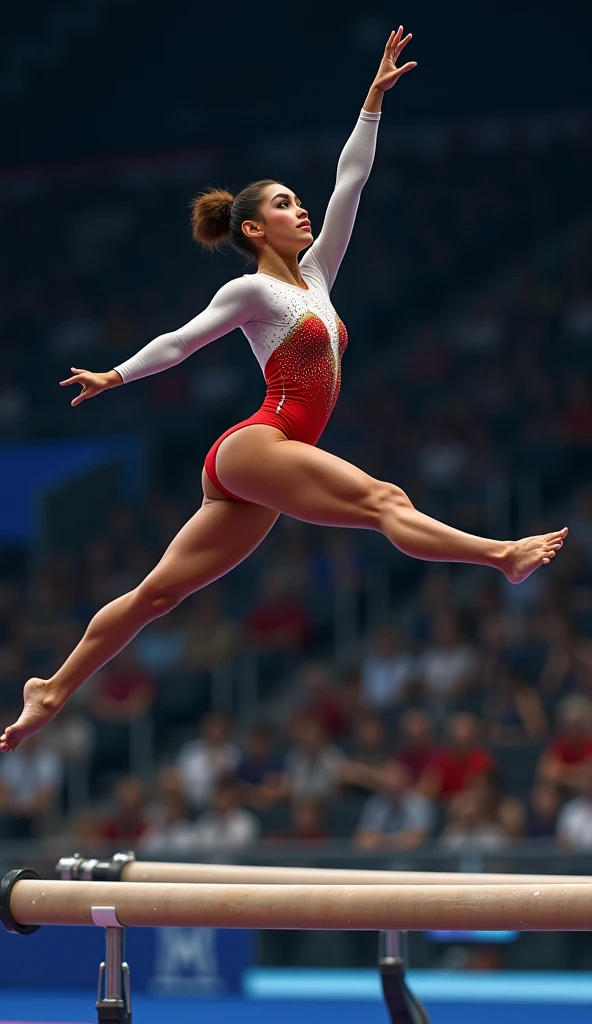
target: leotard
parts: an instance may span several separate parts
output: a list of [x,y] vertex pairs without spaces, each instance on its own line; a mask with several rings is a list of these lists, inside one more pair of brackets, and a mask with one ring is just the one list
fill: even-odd
[[341,381],[341,358],[348,342],[346,329],[330,301],[330,291],[350,239],[362,189],[369,175],[374,157],[379,114],[362,110],[357,123],[340,156],[334,190],[330,198],[321,232],[298,264],[306,289],[284,282],[264,273],[245,274],[220,287],[207,308],[179,330],[161,335],[150,342],[133,357],[115,367],[125,383],[176,365],[198,349],[238,327],[244,332],[262,369],[267,385],[264,401],[253,415],[229,428],[213,445],[205,458],[205,470],[212,483],[229,498],[245,501],[224,487],[216,474],[216,456],[220,444],[230,433],[252,424],[266,424],[278,428],[287,438],[314,445],[318,442],[337,400]]

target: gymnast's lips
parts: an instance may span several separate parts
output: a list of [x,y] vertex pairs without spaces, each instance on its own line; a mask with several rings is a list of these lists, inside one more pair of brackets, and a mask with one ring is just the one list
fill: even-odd
[[299,230],[300,229],[304,229],[310,231],[311,229],[311,225],[309,221],[305,221],[298,225]]

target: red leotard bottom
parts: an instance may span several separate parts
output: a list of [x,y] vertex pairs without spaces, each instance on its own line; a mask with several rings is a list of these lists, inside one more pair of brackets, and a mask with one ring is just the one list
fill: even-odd
[[219,447],[224,439],[241,428],[255,424],[264,424],[274,427],[284,433],[287,439],[295,440],[315,446],[326,423],[314,422],[306,406],[299,402],[284,403],[280,414],[274,409],[266,408],[270,403],[266,400],[261,408],[248,418],[232,426],[219,437],[207,453],[204,463],[204,468],[209,479],[219,490],[230,498],[246,503],[253,503],[230,492],[219,480],[216,469],[216,459]]
[[276,427],[279,429],[285,429],[267,415],[259,412],[246,419],[232,426],[221,435],[211,447],[206,456],[204,463],[204,467],[207,475],[210,480],[219,490],[230,498],[245,503],[252,503],[228,491],[219,480],[216,469],[216,459],[218,450],[220,445],[225,438],[244,427],[254,424],[264,424]]

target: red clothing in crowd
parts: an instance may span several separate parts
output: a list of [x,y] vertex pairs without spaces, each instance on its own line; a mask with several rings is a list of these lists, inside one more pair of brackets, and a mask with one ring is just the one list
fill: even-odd
[[311,718],[320,722],[327,737],[334,739],[344,735],[347,725],[341,701],[339,695],[335,693],[326,693],[299,706],[294,715],[295,720]]
[[551,741],[544,754],[566,765],[578,765],[592,759],[592,738],[584,738],[579,741],[574,740],[563,737],[558,737]]
[[306,643],[309,631],[309,624],[306,612],[302,605],[296,602],[277,605],[261,605],[253,610],[247,619],[246,628],[252,639],[263,642],[264,646],[274,646],[274,642],[285,638],[289,635],[295,647]]
[[101,837],[106,841],[112,842],[121,841],[128,841],[132,842],[138,840],[148,828],[148,822],[143,820],[139,821],[123,821],[119,818],[115,817],[106,820],[100,825],[98,830]]
[[440,752],[438,748],[434,746],[427,747],[402,749],[393,756],[395,760],[406,767],[410,774],[413,784],[415,784],[427,769],[437,762]]
[[439,796],[445,799],[449,798],[464,790],[468,782],[476,776],[489,774],[494,770],[496,763],[492,754],[484,748],[476,747],[463,753],[447,750],[441,751],[429,767],[433,768],[439,776],[440,780]]
[[135,670],[121,669],[107,670],[102,671],[98,681],[98,692],[113,701],[120,701],[125,702],[138,693],[142,693],[148,696],[153,697],[155,690],[154,679],[150,674],[139,669]]

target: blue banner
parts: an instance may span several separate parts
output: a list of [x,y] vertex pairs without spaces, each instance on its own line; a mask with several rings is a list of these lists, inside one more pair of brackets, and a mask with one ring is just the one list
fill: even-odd
[[[202,928],[144,928],[127,930],[125,957],[130,966],[132,990],[173,995],[213,995],[240,992],[242,975],[252,960],[253,935],[252,931]],[[102,928],[45,926],[30,936],[22,936],[0,931],[0,989],[94,989],[97,984],[99,963],[105,958],[105,934]]]

